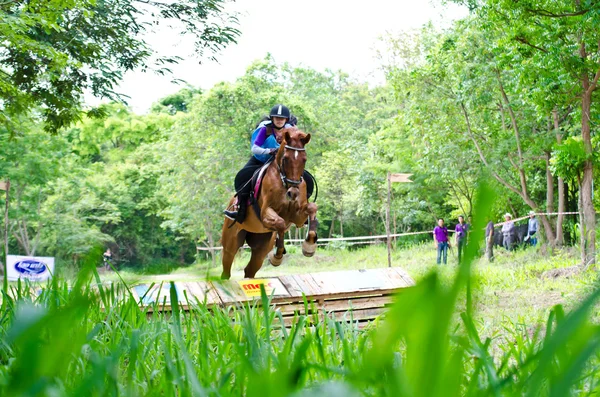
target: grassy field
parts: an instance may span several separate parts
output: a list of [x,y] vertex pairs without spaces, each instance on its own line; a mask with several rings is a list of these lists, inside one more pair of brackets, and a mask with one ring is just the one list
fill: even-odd
[[[526,324],[531,327],[544,321],[553,305],[560,304],[571,307],[581,301],[582,297],[590,292],[597,278],[596,270],[589,270],[570,274],[569,270],[578,263],[579,253],[570,247],[556,253],[552,256],[543,256],[535,247],[510,253],[497,248],[495,262],[490,264],[485,258],[476,259],[473,270],[473,279],[477,301],[477,320],[482,328],[492,333],[500,331],[508,323]],[[387,251],[385,246],[379,245],[350,251],[345,249],[319,249],[313,258],[304,258],[297,247],[288,248],[288,254],[283,264],[276,268],[266,262],[256,277],[272,277],[284,274],[295,274],[326,271],[387,267]],[[448,265],[437,266],[434,244],[423,244],[392,252],[392,265],[402,267],[418,282],[436,268],[444,283],[450,283],[456,272],[457,260],[453,252],[449,253]],[[129,283],[156,281],[185,281],[220,276],[221,267],[212,267],[211,262],[202,262],[192,266],[178,269],[167,275],[141,275],[126,271],[121,272],[121,276]],[[249,260],[249,251],[242,251],[235,260],[233,278],[243,279],[243,268]],[[104,273],[103,279],[117,280],[116,274]],[[555,277],[550,273],[555,269],[566,269]]]
[[[129,297],[126,285],[118,282],[108,287],[100,282],[116,275],[95,273],[93,267],[83,268],[74,284],[56,279],[39,294],[13,284],[12,297],[4,296],[0,321],[0,395],[13,396],[322,396],[408,396],[551,395],[596,394],[600,389],[600,327],[590,319],[596,316],[595,306],[599,293],[595,287],[596,273],[592,270],[573,272],[571,266],[576,263],[576,255],[565,251],[545,258],[532,249],[514,253],[499,252],[495,263],[489,264],[482,260],[474,261],[472,278],[467,266],[457,267],[454,258],[448,266],[435,266],[433,243],[394,252],[393,265],[404,267],[419,283],[400,294],[386,316],[362,330],[352,324],[301,316],[290,330],[281,327],[283,319],[274,310],[262,310],[253,306],[212,310],[197,304],[188,312],[150,315],[139,310],[137,302]],[[386,266],[387,256],[384,246],[351,251],[322,249],[312,260],[295,253],[279,268],[266,268],[258,275],[271,276],[275,274]],[[127,283],[154,279],[187,280],[218,274],[219,269],[200,264],[162,276],[142,276],[124,272]],[[471,282],[474,299],[473,312],[466,306],[465,290]],[[235,264],[238,271],[246,261],[242,254]],[[269,307],[267,295],[262,296],[263,307]],[[550,274],[558,268],[563,269],[556,278]]]

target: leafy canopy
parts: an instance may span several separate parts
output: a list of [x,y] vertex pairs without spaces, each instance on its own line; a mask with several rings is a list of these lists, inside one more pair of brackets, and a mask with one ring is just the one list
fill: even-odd
[[[54,132],[80,118],[84,93],[91,92],[94,96],[114,100],[123,98],[115,90],[125,72],[140,68],[163,74],[170,73],[168,65],[177,63],[181,59],[176,56],[161,56],[155,53],[145,35],[154,30],[167,28],[174,29],[193,38],[197,55],[214,58],[217,51],[234,42],[239,33],[236,27],[236,15],[224,12],[224,0],[184,0],[173,2],[141,0],[16,0],[0,3],[0,117],[0,123],[15,131],[20,125],[24,116],[42,120],[47,131]],[[88,115],[97,115],[98,110],[90,110]]]

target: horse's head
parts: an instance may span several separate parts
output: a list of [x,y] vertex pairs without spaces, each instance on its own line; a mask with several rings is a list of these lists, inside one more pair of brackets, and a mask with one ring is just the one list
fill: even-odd
[[302,181],[302,177],[307,159],[305,147],[310,141],[311,135],[303,132],[295,127],[291,127],[280,130],[283,138],[276,160],[279,167],[280,173],[285,185],[288,189],[286,194],[289,199],[294,200],[299,196],[299,186]]

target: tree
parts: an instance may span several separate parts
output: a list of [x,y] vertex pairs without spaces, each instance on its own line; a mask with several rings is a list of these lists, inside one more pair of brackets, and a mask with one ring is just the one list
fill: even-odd
[[533,1],[485,0],[477,1],[467,1],[482,25],[504,38],[504,42],[514,48],[525,48],[530,52],[526,62],[533,62],[539,65],[539,75],[541,79],[547,78],[549,74],[561,76],[562,80],[558,80],[557,93],[567,100],[563,105],[576,104],[578,108],[577,117],[580,122],[580,132],[585,150],[588,158],[585,162],[581,186],[581,197],[584,217],[585,243],[581,248],[585,253],[585,262],[589,264],[595,263],[595,239],[596,235],[595,212],[593,201],[593,163],[591,159],[593,152],[591,129],[592,119],[593,95],[597,88],[600,77],[600,22],[598,18],[600,3],[575,0],[571,1],[538,0]]
[[[0,47],[0,123],[13,131],[20,129],[19,117],[26,116],[44,121],[46,131],[55,132],[80,118],[84,92],[89,91],[95,96],[115,100],[123,98],[115,89],[125,72],[139,68],[165,74],[170,72],[169,65],[180,61],[178,56],[162,56],[155,53],[144,35],[156,28],[170,28],[192,37],[198,56],[208,55],[212,59],[218,51],[236,40],[239,32],[235,27],[237,22],[235,14],[224,12],[224,0],[184,0],[173,2],[154,0],[13,0],[0,3],[0,36],[2,40]],[[98,115],[98,110],[90,110],[87,115]],[[153,65],[147,64],[154,58]]]
[[9,132],[0,128],[0,175],[11,178],[11,197],[9,233],[18,244],[21,251],[27,255],[34,255],[40,247],[41,232],[47,226],[42,213],[42,207],[49,193],[47,186],[49,182],[65,174],[65,165],[73,162],[67,142],[63,137],[46,135],[39,127],[29,124],[26,128],[30,131],[23,136],[9,136]]
[[152,112],[158,113],[165,112],[172,115],[178,112],[187,112],[190,108],[194,97],[202,94],[202,90],[191,87],[187,87],[180,90],[176,93],[166,96],[152,106]]

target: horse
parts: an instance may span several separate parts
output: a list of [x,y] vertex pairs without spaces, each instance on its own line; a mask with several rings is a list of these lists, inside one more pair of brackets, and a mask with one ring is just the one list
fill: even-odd
[[[282,263],[285,252],[284,241],[284,233],[294,224],[298,227],[302,227],[308,218],[309,224],[308,233],[302,245],[303,256],[312,257],[316,251],[317,233],[317,204],[308,202],[306,184],[302,177],[307,159],[305,147],[311,139],[311,135],[303,132],[294,126],[281,130],[282,141],[274,160],[268,166],[263,176],[257,200],[257,206],[260,210],[260,219],[254,205],[248,209],[245,220],[241,223],[231,223],[225,218],[221,238],[223,248],[222,257],[222,279],[229,279],[231,275],[231,268],[235,255],[246,241],[252,252],[250,260],[244,270],[245,278],[254,278],[268,254],[270,263],[274,266],[278,266]],[[234,202],[235,196],[229,202],[230,207]],[[276,244],[276,253],[271,251]]]

